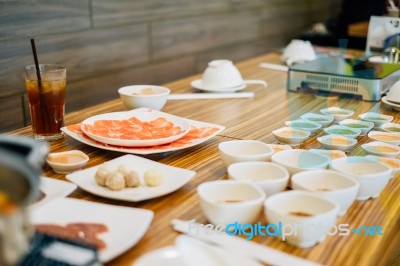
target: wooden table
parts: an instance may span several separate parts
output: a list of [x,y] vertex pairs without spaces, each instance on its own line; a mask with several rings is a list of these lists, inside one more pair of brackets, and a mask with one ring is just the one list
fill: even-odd
[[[217,136],[203,144],[180,151],[146,156],[150,159],[170,165],[194,170],[198,173],[189,183],[179,190],[169,195],[138,203],[133,203],[107,199],[95,196],[78,189],[70,197],[109,204],[142,208],[152,210],[155,214],[153,222],[147,233],[136,245],[106,265],[128,265],[147,252],[172,244],[179,234],[172,230],[169,220],[176,218],[187,220],[194,219],[201,223],[207,222],[200,208],[196,193],[196,187],[206,181],[227,179],[227,173],[219,157],[217,146],[219,142],[235,139],[254,139],[272,143],[277,143],[270,131],[283,126],[284,121],[298,118],[302,114],[308,112],[318,112],[322,108],[335,105],[355,110],[355,116],[371,110],[395,116],[394,122],[400,122],[400,114],[379,102],[368,102],[339,99],[334,97],[328,98],[321,98],[311,95],[287,93],[285,84],[287,73],[259,68],[258,64],[262,62],[279,63],[279,53],[270,53],[237,64],[244,78],[266,80],[269,84],[267,88],[256,85],[248,85],[246,91],[255,91],[255,98],[251,99],[200,100],[169,101],[162,111],[192,119],[224,125],[226,129]],[[312,248],[306,249],[297,248],[272,237],[257,237],[252,240],[267,246],[326,265],[376,265],[388,262],[395,254],[399,263],[400,223],[400,177],[396,176],[389,183],[378,199],[354,202],[347,214],[338,219],[337,223],[346,223],[352,227],[379,225],[384,228],[384,235],[375,237],[350,235],[345,237],[330,236],[322,243]],[[122,155],[121,153],[102,150],[85,145],[66,136],[63,140],[51,143],[51,152],[79,149],[88,154],[91,159],[87,167],[93,166]],[[66,118],[66,125],[80,122],[87,117],[102,113],[125,110],[120,100],[116,99],[109,102],[68,114]],[[176,93],[194,92],[189,83],[200,76],[193,76],[164,85]],[[300,147],[302,148],[321,148],[314,136]],[[47,165],[44,175],[65,181],[65,175],[55,174]],[[31,129],[27,127],[13,132],[15,134],[31,136]],[[350,153],[350,155],[363,154],[359,144]],[[359,137],[359,143],[368,142],[367,137]],[[260,214],[260,221],[266,223],[265,218]]]

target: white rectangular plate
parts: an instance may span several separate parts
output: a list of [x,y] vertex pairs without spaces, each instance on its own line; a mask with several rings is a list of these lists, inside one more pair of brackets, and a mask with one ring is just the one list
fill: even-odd
[[153,218],[153,211],[128,207],[123,207],[96,203],[80,200],[68,198],[60,198],[36,208],[32,211],[31,220],[33,224],[55,224],[63,226],[69,223],[99,223],[107,226],[108,231],[97,236],[106,243],[106,248],[99,251],[99,257],[101,262],[106,262],[116,257],[137,243],[142,237],[148,229]]
[[35,208],[53,200],[60,197],[65,197],[72,193],[77,187],[77,185],[73,183],[65,181],[58,180],[53,178],[43,177],[43,175],[40,179],[40,190],[45,194],[44,198],[37,202],[33,203],[31,207]]
[[[112,167],[113,166],[117,167],[123,165],[132,170],[136,171],[140,176],[142,185],[135,188],[126,188],[119,191],[113,191],[97,184],[95,180],[95,175],[99,166],[93,167],[66,175],[66,178],[76,184],[82,189],[90,193],[107,198],[135,202],[145,200],[161,196],[168,194],[180,188],[188,182],[197,172],[171,166],[170,166],[137,156],[133,155],[125,155],[109,161],[106,164]],[[160,186],[154,187],[144,186],[143,173],[150,169],[159,169],[163,174],[163,180]]]

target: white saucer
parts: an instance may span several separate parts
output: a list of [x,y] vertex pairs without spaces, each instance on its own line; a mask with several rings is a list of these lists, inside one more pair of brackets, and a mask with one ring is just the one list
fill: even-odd
[[214,92],[233,92],[243,90],[245,87],[246,89],[246,84],[244,83],[238,86],[226,88],[216,88],[204,87],[201,79],[198,79],[191,82],[191,86],[197,89],[205,91]]
[[385,96],[380,100],[386,104],[390,106],[395,110],[400,111],[400,104],[398,104],[391,102],[387,100],[386,96]]

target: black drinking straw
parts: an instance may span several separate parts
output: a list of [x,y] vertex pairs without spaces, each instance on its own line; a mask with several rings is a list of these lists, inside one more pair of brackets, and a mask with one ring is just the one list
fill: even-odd
[[[31,41],[31,45],[35,63],[36,72],[37,76],[37,80],[39,92],[40,104],[42,111],[42,112],[46,117],[46,119],[49,119],[45,104],[44,98],[40,71],[38,58],[36,50],[35,42],[33,38],[29,41]],[[42,119],[42,123],[46,132],[48,131],[47,121],[43,121]]]
[[35,41],[34,39],[31,39],[31,45],[34,58],[36,71],[37,77],[37,79],[39,90],[42,94],[42,89],[41,76],[40,71],[38,58],[36,50]]

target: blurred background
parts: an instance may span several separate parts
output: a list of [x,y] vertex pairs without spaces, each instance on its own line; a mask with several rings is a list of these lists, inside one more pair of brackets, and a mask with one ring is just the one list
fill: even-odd
[[[161,84],[203,71],[207,63],[213,59],[226,58],[235,62],[284,47],[291,39],[298,38],[309,39],[323,45],[337,45],[337,23],[344,5],[342,0],[154,0],[48,0],[20,1],[0,0],[0,133],[30,124],[23,73],[24,66],[34,64],[29,39],[35,38],[40,62],[64,64],[67,66],[67,98],[66,111],[69,112],[119,97],[116,89],[122,86],[136,84]],[[327,28],[328,32],[321,32],[321,24]],[[319,28],[315,28],[315,23],[321,23]]]

